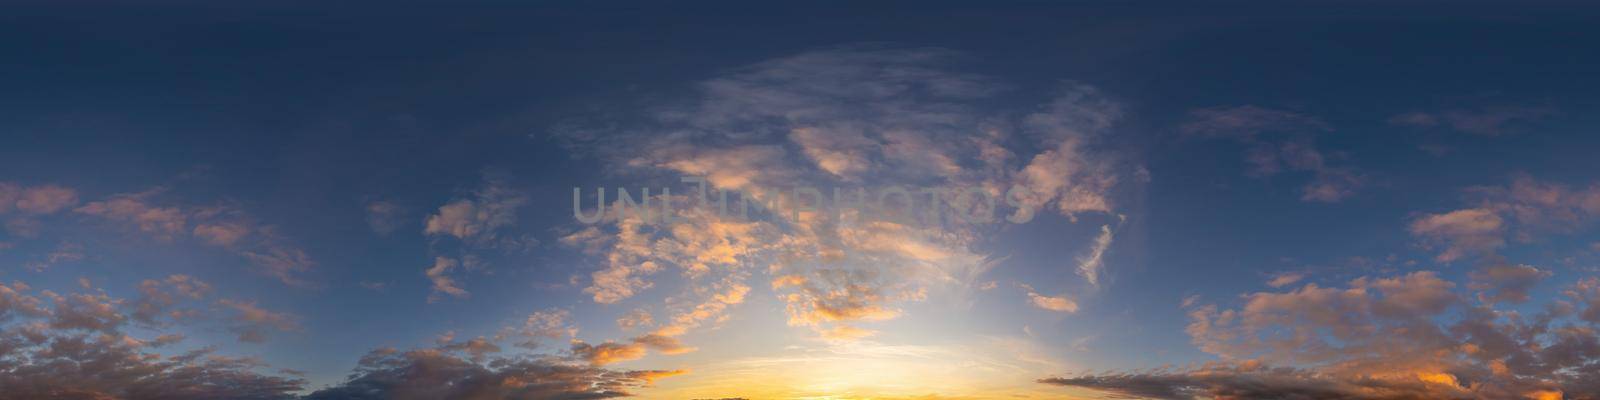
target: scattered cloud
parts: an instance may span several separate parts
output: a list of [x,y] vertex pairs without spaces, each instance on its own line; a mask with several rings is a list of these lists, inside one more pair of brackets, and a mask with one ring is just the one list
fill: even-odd
[[1067,313],[1076,313],[1078,310],[1078,304],[1070,298],[1065,296],[1048,296],[1037,293],[1031,286],[1024,284],[1018,284],[1025,291],[1030,303],[1039,308],[1051,311]]
[[454,332],[449,332],[437,339],[437,348],[441,350],[448,351],[457,352],[466,354],[468,359],[474,362],[483,362],[491,355],[502,351],[501,347],[492,341],[483,337],[479,337],[463,341],[454,341]]
[[221,299],[216,304],[233,310],[232,324],[229,329],[236,334],[239,340],[245,342],[260,343],[265,341],[269,331],[296,332],[301,330],[298,317],[287,313],[271,311],[257,306],[256,302],[251,302],[227,299]]
[[1417,111],[1399,114],[1389,118],[1388,122],[1393,125],[1420,128],[1446,127],[1465,133],[1486,136],[1497,136],[1515,132],[1523,126],[1550,118],[1559,114],[1555,109],[1545,107],[1497,106],[1471,110],[1451,110],[1435,112],[1427,112]]
[[123,302],[100,293],[82,293],[62,295],[45,290],[41,295],[51,300],[54,306],[49,325],[52,329],[95,331],[107,333],[115,333],[127,319],[119,310]]
[[1251,174],[1257,176],[1271,176],[1287,170],[1309,172],[1314,175],[1311,182],[1302,187],[1301,201],[1338,202],[1353,195],[1367,180],[1355,168],[1330,165],[1329,156],[1314,144],[1317,134],[1333,131],[1331,126],[1317,118],[1296,113],[1247,105],[1244,106],[1203,108],[1190,111],[1188,120],[1179,129],[1187,136],[1232,140],[1248,146],[1247,160],[1252,166]]
[[1506,265],[1496,264],[1473,271],[1469,274],[1471,278],[1470,288],[1482,291],[1477,295],[1481,302],[1492,305],[1503,302],[1516,303],[1522,303],[1529,300],[1529,292],[1537,284],[1553,274],[1529,265]]
[[1233,107],[1217,107],[1196,109],[1189,112],[1190,120],[1181,126],[1182,132],[1189,135],[1218,138],[1254,139],[1273,133],[1308,131],[1333,131],[1332,127],[1320,119],[1293,112],[1271,109],[1250,105]]
[[1434,258],[1441,262],[1450,262],[1470,255],[1491,253],[1505,244],[1503,237],[1504,221],[1499,215],[1487,209],[1463,209],[1441,214],[1427,214],[1413,221],[1409,229],[1413,235],[1420,236],[1445,248]]
[[431,236],[451,236],[468,243],[492,244],[497,237],[497,230],[514,224],[517,218],[516,210],[527,203],[528,199],[525,195],[509,187],[504,180],[490,176],[486,178],[482,186],[470,196],[453,200],[440,207],[437,212],[426,217],[425,222],[424,233]]
[[203,240],[209,244],[226,247],[230,247],[238,243],[241,239],[250,234],[250,228],[241,223],[223,223],[219,224],[200,224],[195,227],[192,233],[196,237]]
[[1466,190],[1468,200],[1476,206],[1437,214],[1425,214],[1413,220],[1409,227],[1410,232],[1439,251],[1435,258],[1439,262],[1450,262],[1474,256],[1490,260],[1496,259],[1498,250],[1506,245],[1508,241],[1527,242],[1541,236],[1573,232],[1600,220],[1600,185],[1577,189],[1562,184],[1539,181],[1525,175],[1516,175],[1508,186],[1477,186]]
[[41,227],[38,217],[57,213],[79,203],[77,192],[73,189],[51,184],[26,187],[12,182],[0,182],[0,218],[4,218],[4,224],[7,232],[13,235],[23,237],[32,237],[37,235]]
[[158,205],[160,196],[165,192],[165,188],[155,188],[144,192],[116,194],[104,200],[90,202],[73,210],[78,213],[130,226],[142,236],[164,241],[171,241],[188,238],[198,239],[201,243],[226,249],[243,258],[260,273],[273,277],[290,286],[312,287],[317,285],[303,277],[313,269],[315,262],[303,251],[277,232],[275,227],[258,223],[245,212],[231,206],[183,207],[172,205]]
[[462,262],[452,258],[440,256],[435,258],[434,264],[423,272],[431,283],[431,292],[428,298],[428,302],[434,302],[442,299],[441,295],[447,295],[452,297],[461,298],[467,297],[469,293],[458,285],[460,284],[448,275],[453,270],[462,268]]
[[387,201],[374,201],[369,203],[365,206],[366,216],[366,220],[370,228],[376,233],[380,235],[387,235],[400,228],[403,224],[405,210],[399,205],[393,202]]
[[155,235],[169,240],[185,232],[189,216],[177,207],[163,207],[150,204],[150,199],[162,192],[161,188],[144,192],[114,195],[109,199],[91,202],[75,210],[79,213],[100,217],[113,221],[132,224],[142,233]]
[[429,302],[441,301],[446,296],[463,299],[470,294],[451,273],[460,270],[474,271],[483,269],[484,265],[477,252],[484,249],[499,249],[508,253],[523,252],[537,245],[538,241],[530,236],[502,237],[502,230],[515,224],[517,220],[517,210],[529,201],[525,194],[510,187],[503,176],[486,172],[482,185],[468,196],[451,200],[425,219],[424,234],[432,238],[453,237],[461,244],[459,257],[435,256],[434,264],[423,272],[432,285],[428,298]]
[[358,285],[366,289],[374,291],[386,291],[391,284],[390,282],[374,281],[367,281],[363,280],[363,281],[358,282]]
[[182,302],[202,300],[212,292],[211,285],[205,282],[187,275],[173,274],[162,280],[143,280],[138,287],[140,295],[131,303],[134,309],[130,314],[133,320],[149,326],[163,326],[167,324],[163,317],[172,320],[179,320],[198,311],[192,309],[184,310],[176,310],[172,308]]
[[641,309],[634,309],[627,314],[616,320],[618,328],[624,330],[629,330],[638,328],[651,326],[655,324],[653,317],[648,311]]
[[52,214],[72,206],[79,202],[77,192],[73,189],[51,184],[28,187],[23,187],[10,183],[0,182],[0,215],[13,210],[26,214]]
[[592,345],[579,340],[574,340],[571,344],[570,351],[575,358],[596,366],[634,360],[644,357],[647,353],[647,349],[644,344],[632,341],[624,343],[613,342],[609,341]]
[[1300,272],[1282,272],[1273,275],[1267,282],[1268,287],[1279,288],[1294,284],[1301,281],[1305,278],[1305,274]]
[[576,336],[579,329],[570,322],[571,314],[568,310],[552,308],[531,313],[523,321],[520,326],[508,327],[501,330],[496,336],[496,340],[502,340],[512,338],[521,338],[515,345],[526,348],[535,348],[540,340],[570,339]]
[[81,244],[69,242],[62,242],[42,258],[37,260],[27,262],[23,265],[30,270],[37,272],[44,271],[54,266],[61,264],[81,261],[86,258],[85,250]]

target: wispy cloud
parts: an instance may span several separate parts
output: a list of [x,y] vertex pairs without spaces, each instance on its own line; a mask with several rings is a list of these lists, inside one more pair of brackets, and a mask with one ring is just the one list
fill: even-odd
[[1049,296],[1040,294],[1035,291],[1032,286],[1024,284],[1018,284],[1024,291],[1028,298],[1030,303],[1036,307],[1046,310],[1065,313],[1076,313],[1078,310],[1078,304],[1072,299],[1066,296]]
[[1185,135],[1197,137],[1228,139],[1250,146],[1246,158],[1252,167],[1251,175],[1271,176],[1287,170],[1311,172],[1314,176],[1311,182],[1302,187],[1302,201],[1338,202],[1352,195],[1365,184],[1366,179],[1356,168],[1332,165],[1327,154],[1315,144],[1317,135],[1334,130],[1331,126],[1320,119],[1303,114],[1248,105],[1243,106],[1202,108],[1190,111],[1188,120],[1179,128]]
[[1104,255],[1111,245],[1113,238],[1113,233],[1109,225],[1103,225],[1098,236],[1096,237],[1087,253],[1078,258],[1077,273],[1085,278],[1092,286],[1099,287],[1101,271],[1104,267]]
[[1486,136],[1496,136],[1515,132],[1529,124],[1545,120],[1559,114],[1557,110],[1547,107],[1507,106],[1495,106],[1476,109],[1457,109],[1433,112],[1415,111],[1394,115],[1387,120],[1390,124],[1418,128],[1447,127],[1463,133]]
[[272,225],[262,224],[240,208],[228,205],[206,206],[187,206],[164,203],[162,194],[167,190],[159,187],[141,192],[117,194],[103,200],[93,201],[75,209],[75,212],[131,227],[143,236],[165,241],[193,238],[204,244],[229,250],[250,263],[259,273],[273,277],[286,284],[299,287],[313,287],[319,285],[303,277],[315,267],[315,261],[299,247],[293,245]]

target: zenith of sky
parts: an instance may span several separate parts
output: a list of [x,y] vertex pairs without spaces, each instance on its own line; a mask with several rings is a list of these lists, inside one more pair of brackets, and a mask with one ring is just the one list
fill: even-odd
[[[0,14],[0,129],[0,399],[549,399],[1450,398],[1600,399],[1600,74],[1600,16],[1579,4],[1302,4],[968,3],[630,3],[53,4],[24,2]],[[895,187],[911,195],[847,210],[834,200]],[[619,189],[673,218],[620,212]],[[723,213],[701,192],[750,201],[752,214]],[[816,188],[821,202],[802,200],[796,188]]]

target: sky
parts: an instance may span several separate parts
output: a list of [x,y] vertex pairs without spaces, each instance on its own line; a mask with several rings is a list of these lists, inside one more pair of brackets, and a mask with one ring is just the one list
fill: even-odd
[[0,15],[0,348],[0,399],[1275,399],[1600,399],[1600,136],[1599,9],[1575,3],[1215,3],[1047,2],[573,3],[19,3]]

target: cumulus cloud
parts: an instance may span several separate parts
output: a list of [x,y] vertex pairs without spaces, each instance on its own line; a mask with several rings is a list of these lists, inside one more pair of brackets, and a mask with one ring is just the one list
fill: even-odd
[[526,195],[510,188],[500,179],[488,177],[481,187],[470,196],[453,200],[440,207],[435,213],[426,217],[424,231],[428,235],[451,236],[463,241],[482,244],[492,243],[497,236],[497,230],[516,223],[516,210],[528,202]]
[[653,316],[648,311],[641,309],[636,309],[631,311],[627,314],[617,319],[616,323],[619,328],[625,330],[629,330],[642,327],[647,327],[655,324]]
[[96,294],[84,293],[61,295],[46,290],[43,295],[51,300],[54,305],[49,323],[50,327],[56,329],[97,331],[109,333],[115,332],[127,319],[119,310],[123,300],[112,298],[104,294]]
[[455,258],[436,255],[433,265],[423,272],[433,286],[428,298],[429,302],[441,301],[446,296],[458,298],[467,297],[469,293],[451,273],[456,272],[478,270],[483,267],[476,251],[493,248],[511,252],[524,251],[539,243],[532,236],[502,237],[503,229],[515,225],[517,218],[517,210],[528,202],[527,195],[510,187],[502,176],[486,174],[483,184],[468,196],[455,199],[438,208],[437,212],[426,216],[423,233],[433,238],[451,237],[459,241],[461,255]]
[[77,192],[73,189],[51,184],[26,187],[12,182],[0,182],[0,218],[4,218],[6,231],[16,236],[31,237],[39,233],[41,223],[37,217],[56,213],[79,203]]
[[9,319],[20,316],[39,316],[48,315],[48,310],[38,298],[24,294],[31,288],[23,282],[16,282],[10,285],[0,282],[0,322],[5,322]]
[[575,339],[571,344],[570,351],[575,358],[596,366],[639,359],[647,355],[647,348],[641,343],[633,342],[619,343],[610,341],[592,345]]
[[1492,304],[1503,302],[1520,303],[1528,301],[1530,290],[1541,281],[1553,274],[1529,265],[1510,265],[1496,264],[1474,271],[1470,273],[1471,281],[1470,288],[1481,291],[1478,295],[1479,300],[1485,303]]
[[492,354],[497,353],[503,350],[498,344],[484,337],[479,337],[470,339],[463,341],[454,341],[454,332],[450,332],[436,340],[440,350],[457,352],[465,354],[470,361],[477,362],[482,362]]
[[1504,221],[1498,214],[1486,209],[1464,209],[1441,214],[1427,214],[1413,221],[1409,228],[1413,235],[1423,237],[1442,246],[1443,250],[1434,258],[1441,262],[1450,262],[1470,255],[1489,253],[1504,245],[1503,233]]
[[832,338],[868,336],[870,332],[851,325],[855,322],[866,322],[892,319],[900,315],[900,310],[889,305],[895,303],[892,297],[904,295],[891,290],[893,286],[880,282],[881,275],[865,270],[848,270],[827,269],[814,271],[809,275],[787,275],[776,278],[772,284],[774,290],[792,287],[798,289],[783,295],[788,307],[790,326],[809,326]]
[[1526,175],[1515,175],[1510,184],[1501,186],[1481,186],[1468,188],[1468,197],[1482,204],[1481,208],[1493,211],[1518,225],[1514,233],[1518,236],[1532,236],[1554,233],[1566,233],[1591,224],[1600,216],[1600,184],[1593,184],[1583,188],[1574,188],[1564,184],[1540,181]]
[[164,207],[150,204],[150,199],[160,193],[159,189],[139,193],[119,194],[105,200],[91,202],[75,210],[79,213],[100,217],[110,220],[132,224],[142,233],[157,235],[170,239],[185,232],[188,218],[185,212],[176,207]]
[[[570,246],[596,249],[604,247],[605,268],[591,274],[591,285],[584,290],[598,303],[616,303],[652,286],[646,277],[658,271],[662,265],[679,266],[686,274],[699,275],[716,270],[725,272],[740,265],[740,259],[754,254],[777,238],[768,222],[740,220],[737,216],[724,216],[702,210],[684,210],[671,229],[659,229],[646,223],[636,214],[621,215],[614,225],[615,233],[605,237],[597,230],[584,230],[564,237],[562,242]],[[673,200],[685,201],[681,196]]]
[[11,316],[38,318],[48,329],[71,332],[94,332],[119,336],[129,321],[139,324],[141,328],[159,330],[177,322],[191,322],[213,316],[204,314],[215,310],[227,315],[227,329],[237,334],[240,341],[263,342],[269,331],[300,331],[298,317],[291,314],[263,309],[253,302],[219,298],[215,303],[218,308],[208,310],[200,307],[201,301],[210,295],[213,290],[209,284],[186,275],[175,274],[160,280],[146,279],[137,286],[138,296],[131,300],[115,297],[100,289],[85,287],[85,292],[63,294],[48,290],[42,291],[36,296],[23,293],[32,288],[19,282],[9,286],[0,284],[0,324]]
[[1119,105],[1101,95],[1097,89],[1086,85],[1074,84],[1066,86],[1057,98],[1037,112],[1028,115],[1023,122],[1024,131],[1040,139],[1046,150],[1034,156],[1016,176],[1017,183],[1031,193],[1025,200],[1031,208],[1041,208],[1053,202],[1057,211],[1070,217],[1084,212],[1111,212],[1113,207],[1108,193],[1118,180],[1109,161],[1089,155],[1088,146],[1093,140],[1105,134],[1123,115]]
[[170,319],[181,319],[188,315],[193,314],[194,310],[173,310],[174,306],[186,300],[199,300],[209,295],[212,290],[208,283],[187,275],[175,274],[161,280],[144,280],[139,285],[138,290],[140,294],[132,303],[133,311],[129,314],[133,320],[152,326],[160,326],[166,324],[162,317],[170,317]]
[[1252,166],[1252,175],[1271,176],[1287,170],[1313,173],[1312,181],[1302,187],[1302,201],[1337,202],[1350,196],[1365,183],[1365,179],[1355,168],[1330,165],[1329,157],[1314,144],[1318,133],[1333,131],[1332,127],[1317,118],[1291,112],[1246,105],[1244,106],[1203,108],[1190,111],[1189,120],[1179,128],[1186,135],[1196,137],[1229,139],[1249,146],[1247,160]]
[[617,342],[609,341],[597,344],[591,344],[578,340],[572,340],[569,351],[573,358],[597,366],[639,359],[645,356],[651,351],[669,355],[681,354],[695,351],[695,348],[684,345],[675,337],[652,333],[632,338],[625,342]]
[[25,187],[12,183],[0,182],[0,215],[14,210],[26,214],[52,214],[72,206],[78,203],[78,197],[75,190],[57,185],[50,184],[38,186]]
[[1434,258],[1441,262],[1449,262],[1473,256],[1479,256],[1491,261],[1498,257],[1497,251],[1513,239],[1519,242],[1527,242],[1541,236],[1574,232],[1581,228],[1591,226],[1600,218],[1600,184],[1580,189],[1557,183],[1539,181],[1525,175],[1516,175],[1510,184],[1501,186],[1479,186],[1468,188],[1466,194],[1473,207],[1441,213],[1425,214],[1413,220],[1409,227],[1411,233],[1440,251]]

